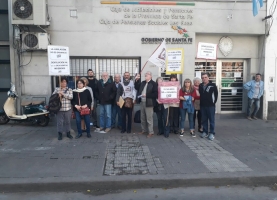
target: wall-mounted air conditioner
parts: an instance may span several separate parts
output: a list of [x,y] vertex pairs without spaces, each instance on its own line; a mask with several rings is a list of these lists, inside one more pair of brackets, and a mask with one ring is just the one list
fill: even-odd
[[27,50],[46,50],[49,44],[49,39],[50,41],[49,35],[46,33],[38,32],[40,33],[27,32],[22,34],[22,49]]
[[12,0],[12,24],[16,24],[35,25],[49,25],[50,23],[48,20],[47,0]]

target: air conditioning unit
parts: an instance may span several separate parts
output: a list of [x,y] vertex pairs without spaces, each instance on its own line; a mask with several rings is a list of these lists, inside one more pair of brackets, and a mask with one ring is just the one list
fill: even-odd
[[50,22],[48,21],[48,17],[47,0],[12,0],[12,24],[16,24],[35,25],[50,25]]
[[22,34],[22,49],[27,50],[46,50],[48,47],[49,43],[49,39],[50,39],[48,34],[46,33],[38,32],[40,33],[27,32]]

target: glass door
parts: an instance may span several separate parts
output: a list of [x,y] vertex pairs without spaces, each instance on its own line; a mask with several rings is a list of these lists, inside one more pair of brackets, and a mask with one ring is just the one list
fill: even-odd
[[219,101],[220,105],[219,107],[220,113],[241,113],[243,110],[243,88],[244,66],[244,62],[242,61],[219,61],[218,63],[220,67],[219,68],[218,79],[219,77]]

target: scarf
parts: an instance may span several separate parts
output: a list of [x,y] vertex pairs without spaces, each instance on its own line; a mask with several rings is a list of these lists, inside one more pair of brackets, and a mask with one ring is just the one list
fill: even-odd
[[196,95],[199,96],[200,96],[199,90],[199,86],[194,86],[194,90],[196,91]]
[[73,90],[73,92],[79,92],[80,93],[86,90],[88,88],[84,87],[81,89],[78,88]]

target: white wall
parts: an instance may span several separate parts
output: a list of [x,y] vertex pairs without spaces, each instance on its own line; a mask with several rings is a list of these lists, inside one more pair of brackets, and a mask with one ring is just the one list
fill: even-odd
[[[258,49],[258,36],[264,34],[264,22],[261,20],[265,14],[265,7],[259,11],[259,15],[253,18],[252,11],[252,6],[251,2],[247,3],[221,2],[196,2],[194,7],[169,6],[125,5],[101,5],[99,0],[48,0],[49,6],[49,14],[51,17],[51,24],[46,30],[51,34],[51,45],[62,45],[69,46],[71,56],[114,56],[118,57],[127,56],[140,56],[142,67],[159,44],[141,44],[141,38],[162,38],[166,37],[171,38],[183,38],[177,31],[172,29],[170,23],[175,21],[180,26],[188,31],[189,36],[193,38],[193,43],[180,45],[172,44],[167,45],[167,48],[184,48],[185,55],[184,70],[184,77],[194,78],[194,66],[197,42],[205,42],[218,43],[221,36],[230,36],[233,40],[234,48],[228,58],[243,58],[253,60],[253,68],[258,66],[255,60],[259,60]],[[32,60],[30,64],[24,67],[22,72],[23,80],[22,89],[23,95],[45,95],[50,94],[51,90],[50,86],[51,82],[48,75],[47,60],[47,53],[39,52],[41,53],[34,52],[32,56]],[[118,8],[127,8],[131,10],[138,7],[145,8],[162,8],[162,15],[170,15],[170,20],[150,20],[155,21],[167,21],[169,25],[117,25],[113,24],[105,25],[100,23],[100,19],[107,20],[137,20],[124,18],[124,14],[134,14],[131,12],[112,12],[111,7]],[[192,10],[193,19],[179,20],[171,19],[170,8]],[[157,68],[153,67],[148,63],[146,70],[153,71],[154,77],[159,76]],[[70,17],[70,9],[77,9],[77,18]],[[24,53],[25,64],[30,58],[30,53]],[[192,25],[181,25],[183,21],[192,23]],[[219,53],[219,58],[223,58],[223,54]],[[232,13],[232,19],[227,19]]]
[[[276,66],[277,68],[277,45],[276,47],[277,41],[277,36],[276,38],[277,32],[277,26],[276,21],[277,17],[277,13],[275,12],[272,17],[272,19],[267,19],[267,23],[270,23],[271,20],[274,20],[274,22],[272,26],[271,27],[269,34],[266,39],[265,52],[265,69],[264,78],[265,86],[264,105],[264,109],[265,107],[263,114],[264,119],[267,119],[268,101],[277,101],[277,90],[276,92],[277,85],[276,81],[277,73]],[[267,15],[271,15],[270,7],[274,1],[272,0],[268,0],[268,6]],[[274,81],[274,83],[270,83],[270,77],[273,77]]]

